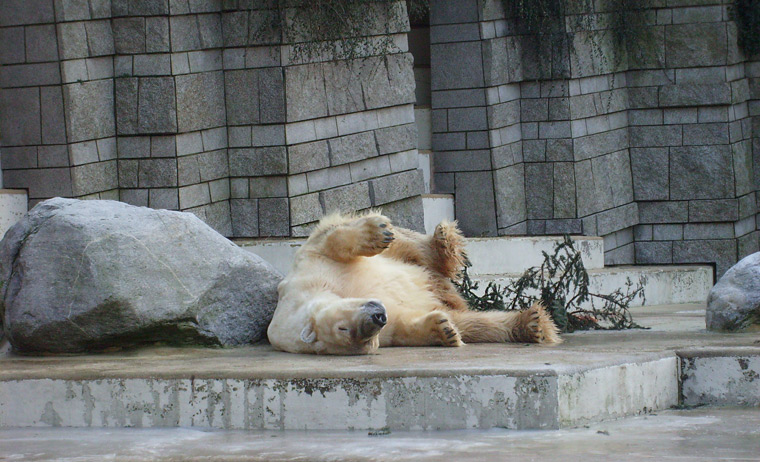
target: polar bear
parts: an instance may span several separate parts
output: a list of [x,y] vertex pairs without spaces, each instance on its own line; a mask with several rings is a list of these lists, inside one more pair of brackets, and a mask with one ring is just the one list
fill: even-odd
[[368,213],[351,215],[333,214],[323,218],[302,247],[296,252],[291,273],[279,284],[279,302],[268,330],[268,338],[275,349],[296,353],[351,355],[374,353],[379,347],[438,345],[456,347],[469,343],[494,342],[525,342],[552,344],[561,342],[557,328],[540,304],[520,312],[478,312],[470,310],[452,282],[465,265],[464,240],[455,223],[441,222],[432,236],[393,226],[387,217],[373,211]]

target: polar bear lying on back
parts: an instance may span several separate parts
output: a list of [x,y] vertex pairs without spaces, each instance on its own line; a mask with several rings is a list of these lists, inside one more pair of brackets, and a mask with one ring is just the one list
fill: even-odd
[[392,226],[389,219],[372,211],[362,215],[331,215],[323,218],[304,245],[296,253],[292,271],[279,285],[279,302],[268,330],[269,340],[276,349],[296,353],[339,354],[344,355],[373,353],[378,347],[438,345],[454,347],[470,342],[528,342],[552,344],[561,342],[557,328],[539,304],[521,312],[476,312],[469,309],[451,281],[457,277],[465,262],[463,237],[455,224],[442,222],[431,236]]

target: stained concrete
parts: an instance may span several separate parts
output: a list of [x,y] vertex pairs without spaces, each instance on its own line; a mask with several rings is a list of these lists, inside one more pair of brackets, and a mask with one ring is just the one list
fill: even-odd
[[[565,335],[565,344],[552,348],[521,344],[467,345],[461,348],[387,348],[372,356],[340,357],[299,355],[277,352],[267,345],[231,349],[151,348],[84,356],[22,357],[8,353],[0,359],[0,428],[47,426],[100,427],[151,427],[180,426],[229,429],[292,430],[449,430],[474,428],[547,429],[565,428],[668,408],[679,403],[679,352],[686,351],[696,358],[704,348],[739,351],[742,358],[760,358],[760,346],[757,333],[723,334],[704,331],[704,305],[635,308],[635,320],[652,329],[609,332],[588,332]],[[727,385],[712,381],[714,394]],[[748,363],[755,374],[755,359]],[[732,404],[731,399],[724,399],[720,404]]]
[[699,408],[691,410],[671,410],[568,430],[536,431],[514,431],[499,429],[479,431],[401,432],[330,432],[212,431],[188,428],[120,429],[0,429],[0,460],[47,461],[51,460],[84,462],[109,460],[128,461],[284,461],[428,461],[455,460],[463,462],[509,460],[541,462],[563,460],[570,461],[605,462],[641,460],[666,461],[760,461],[760,408]]

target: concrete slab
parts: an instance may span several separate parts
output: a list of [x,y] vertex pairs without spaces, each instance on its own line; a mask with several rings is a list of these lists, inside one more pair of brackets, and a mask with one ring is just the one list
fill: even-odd
[[[609,294],[618,289],[624,290],[629,279],[634,285],[641,281],[644,288],[645,299],[638,298],[632,301],[631,306],[680,304],[689,303],[702,303],[707,300],[709,292],[713,285],[713,271],[711,267],[692,265],[680,265],[676,266],[620,266],[588,270],[589,276],[589,291],[598,294]],[[490,275],[486,274],[476,275],[473,279],[481,283],[481,289],[485,289],[489,281],[504,286],[520,278],[521,273],[509,274]]]
[[760,461],[760,409],[701,408],[692,410],[670,410],[616,421],[592,424],[582,428],[550,431],[516,431],[501,429],[473,431],[410,432],[384,431],[369,436],[367,432],[291,431],[282,432],[260,431],[213,431],[187,428],[121,429],[82,429],[64,428],[0,429],[0,459],[4,460],[100,462],[104,460],[159,461],[331,461],[383,462],[456,460],[463,462],[507,460],[609,462],[639,460],[672,460],[702,462],[721,460]]
[[21,219],[27,211],[27,195],[26,190],[0,189],[0,240],[8,229]]
[[346,357],[325,357],[280,353],[265,345],[231,349],[201,349],[156,347],[98,355],[47,357],[21,357],[8,353],[0,359],[0,427],[25,426],[192,426],[231,429],[452,429],[501,427],[517,429],[566,427],[670,407],[678,402],[677,350],[710,347],[746,347],[748,356],[760,356],[757,334],[717,334],[698,329],[697,318],[704,324],[703,305],[642,308],[636,319],[644,325],[652,324],[656,329],[615,332],[588,332],[565,335],[565,344],[555,348],[518,344],[467,345],[461,348],[387,348],[372,356]]

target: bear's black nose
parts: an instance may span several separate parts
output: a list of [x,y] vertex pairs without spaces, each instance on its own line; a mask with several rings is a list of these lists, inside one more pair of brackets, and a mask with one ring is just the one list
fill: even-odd
[[372,323],[381,328],[386,325],[387,321],[386,308],[378,301],[373,301],[370,301],[363,306],[363,311],[368,314]]
[[386,325],[387,321],[387,317],[386,317],[385,313],[376,313],[371,316],[372,321],[377,325],[381,327]]

